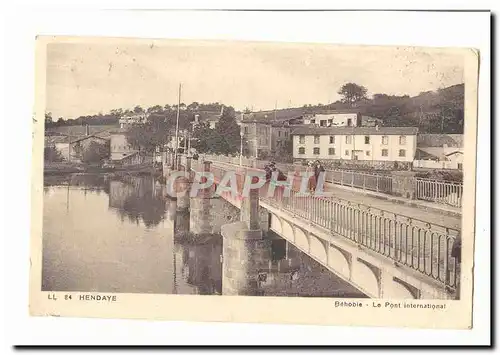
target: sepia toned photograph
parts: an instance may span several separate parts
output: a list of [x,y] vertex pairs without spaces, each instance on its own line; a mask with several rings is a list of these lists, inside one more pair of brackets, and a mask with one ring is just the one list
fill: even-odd
[[[478,53],[469,49],[339,45],[228,41],[100,39],[79,37],[39,37],[37,84],[44,93],[37,106],[34,146],[39,152],[40,185],[32,186],[40,191],[39,229],[32,253],[39,253],[40,269],[32,278],[32,292],[73,302],[119,300],[121,295],[190,295],[196,298],[234,296],[265,299],[302,298],[327,299],[336,307],[377,307],[373,299],[381,299],[379,307],[409,309],[446,308],[446,304],[425,302],[463,300],[464,272],[468,283],[472,282],[473,233],[463,233],[464,216],[469,209],[469,225],[473,225],[476,100],[476,83],[467,62],[477,69]],[[462,237],[471,249],[464,254]]]

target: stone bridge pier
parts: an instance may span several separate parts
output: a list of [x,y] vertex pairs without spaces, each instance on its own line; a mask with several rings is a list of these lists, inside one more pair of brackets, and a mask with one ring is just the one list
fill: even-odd
[[268,266],[268,262],[271,258],[270,240],[263,239],[263,232],[260,225],[259,216],[259,193],[258,188],[250,191],[249,197],[243,197],[240,213],[240,221],[228,224],[222,226],[221,233],[223,238],[222,295],[258,295],[262,294],[261,284],[265,282],[266,272]]

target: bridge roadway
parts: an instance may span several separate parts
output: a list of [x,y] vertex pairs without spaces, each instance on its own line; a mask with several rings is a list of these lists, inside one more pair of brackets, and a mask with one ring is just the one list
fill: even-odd
[[[453,299],[457,296],[459,275],[457,271],[457,261],[450,255],[454,239],[460,233],[460,219],[445,215],[440,216],[427,211],[392,203],[330,186],[325,188],[336,196],[324,198],[299,195],[293,188],[290,197],[283,196],[283,189],[277,189],[273,196],[267,197],[261,192],[260,205],[269,212],[271,229],[319,262],[340,277],[370,296],[376,298]],[[218,184],[226,171],[236,171],[240,177],[258,169],[236,166],[231,164],[214,162],[210,168]],[[221,197],[241,209],[241,199],[226,191]],[[192,171],[201,171],[200,166],[195,163],[192,167]],[[261,191],[267,191],[267,185]],[[402,211],[411,215],[402,215]]]

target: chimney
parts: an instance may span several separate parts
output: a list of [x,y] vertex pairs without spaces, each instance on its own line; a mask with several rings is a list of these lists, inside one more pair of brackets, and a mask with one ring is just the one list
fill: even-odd
[[88,136],[89,134],[89,126],[90,125],[86,124],[85,129],[85,135]]

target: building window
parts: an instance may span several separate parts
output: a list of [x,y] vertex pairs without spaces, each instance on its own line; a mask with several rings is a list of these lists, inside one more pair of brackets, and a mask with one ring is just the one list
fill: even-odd
[[347,126],[352,126],[352,119],[349,118],[347,121]]
[[388,143],[388,136],[382,136],[382,143],[383,145],[387,145]]
[[329,148],[328,151],[329,155],[335,155],[335,148]]
[[382,149],[381,155],[385,157],[389,156],[388,155],[388,149]]
[[365,136],[364,138],[365,144],[370,144],[370,137],[369,136]]
[[401,145],[405,145],[406,143],[406,136],[400,136],[399,139],[399,144]]
[[248,128],[246,125],[244,128],[244,134],[248,134]]
[[349,156],[349,150],[345,150],[345,156]]
[[366,151],[366,156],[370,156],[370,151]]
[[320,136],[316,135],[314,137],[314,144],[319,144],[320,142]]
[[310,122],[311,124],[315,124],[315,119],[311,119]]
[[303,147],[299,147],[298,151],[300,155],[301,153],[301,155],[305,154],[305,148]]
[[305,137],[304,135],[300,135],[299,138],[299,142],[300,144],[304,144],[305,142]]
[[335,136],[330,136],[329,138],[329,142],[330,144],[334,144],[335,142]]
[[402,149],[400,149],[399,152],[399,157],[405,157],[406,155],[406,150]]
[[315,155],[319,155],[320,153],[320,148],[318,147],[314,147],[313,150],[313,154]]
[[281,131],[278,131],[278,137],[281,137]]
[[347,144],[351,144],[352,142],[352,136],[346,136],[346,138],[345,143]]
[[289,136],[288,135],[288,132],[286,130],[284,133],[285,137]]

